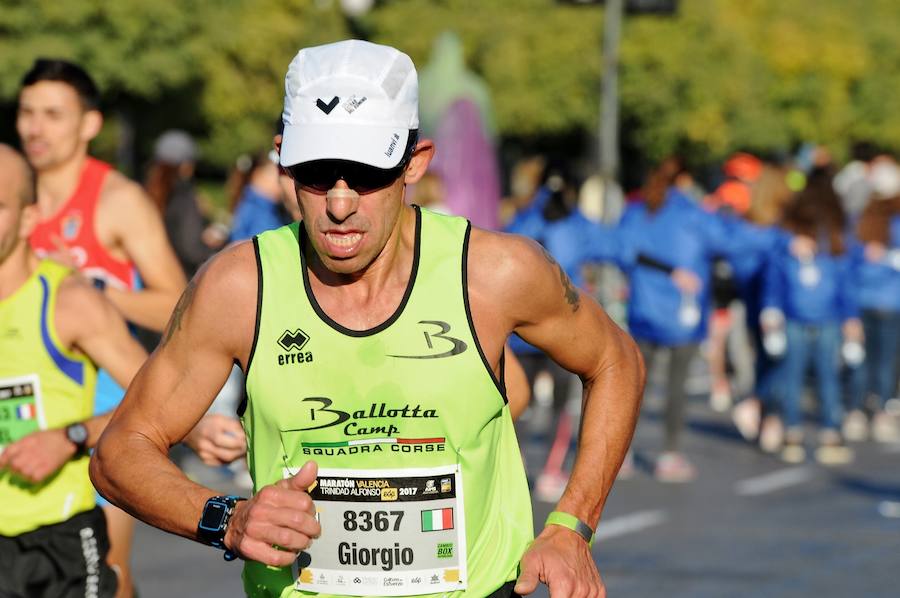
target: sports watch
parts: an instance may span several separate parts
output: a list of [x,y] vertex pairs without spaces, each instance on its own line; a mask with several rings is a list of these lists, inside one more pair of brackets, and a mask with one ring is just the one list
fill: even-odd
[[67,439],[75,445],[76,449],[76,455],[80,455],[86,453],[89,434],[88,430],[84,423],[80,422],[76,422],[65,427],[65,434]]
[[231,495],[226,496],[215,496],[208,499],[204,507],[197,529],[197,539],[201,542],[213,547],[225,550],[224,558],[227,562],[233,560],[237,557],[232,551],[226,549],[224,539],[230,519],[234,512],[235,505],[244,498]]

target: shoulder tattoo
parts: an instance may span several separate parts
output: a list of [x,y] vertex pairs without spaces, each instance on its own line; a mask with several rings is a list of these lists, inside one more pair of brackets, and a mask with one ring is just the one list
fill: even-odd
[[580,296],[577,290],[564,270],[547,250],[542,245],[541,250],[545,258],[553,265],[557,268],[560,278],[560,282],[563,288],[565,300],[569,305],[574,313],[580,308]]
[[182,323],[184,315],[187,310],[192,304],[195,294],[197,283],[196,276],[189,281],[189,282],[175,307],[161,344],[166,344],[174,335],[178,331],[182,328]]

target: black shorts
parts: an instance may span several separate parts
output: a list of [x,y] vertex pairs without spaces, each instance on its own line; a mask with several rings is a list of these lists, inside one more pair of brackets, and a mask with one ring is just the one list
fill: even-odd
[[518,594],[513,591],[516,581],[514,580],[506,583],[497,590],[491,594],[488,598],[520,598]]
[[109,545],[104,514],[99,507],[89,511],[77,514],[65,522],[47,526],[13,537],[0,536],[0,598],[113,598],[117,588],[117,577],[106,561]]

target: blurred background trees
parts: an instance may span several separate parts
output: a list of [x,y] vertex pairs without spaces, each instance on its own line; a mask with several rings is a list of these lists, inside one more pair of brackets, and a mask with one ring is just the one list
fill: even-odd
[[[554,148],[591,162],[596,156],[601,60],[602,7],[565,4],[550,0],[379,0],[364,16],[346,16],[336,0],[0,0],[0,140],[14,141],[15,96],[21,76],[36,56],[62,56],[84,63],[104,91],[107,126],[93,150],[136,176],[155,136],[166,127],[182,127],[201,139],[205,168],[225,170],[237,155],[268,145],[279,114],[286,66],[300,47],[359,35],[407,50],[421,70],[427,64],[435,38],[444,30],[455,30],[463,42],[467,66],[484,79],[492,96],[494,123],[505,151]],[[738,149],[785,153],[803,140],[820,142],[842,157],[852,140],[865,138],[895,149],[900,148],[900,109],[891,92],[900,88],[900,47],[893,39],[900,22],[900,3],[890,0],[870,0],[860,3],[838,0],[682,0],[675,16],[627,16],[622,38],[621,95],[622,135],[626,159],[652,160],[678,150],[700,163],[716,160]]]

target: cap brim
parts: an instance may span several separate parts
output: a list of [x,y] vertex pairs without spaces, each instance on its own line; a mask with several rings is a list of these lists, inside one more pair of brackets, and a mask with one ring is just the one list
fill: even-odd
[[291,125],[285,124],[280,156],[281,165],[287,167],[310,161],[329,159],[347,160],[385,169],[396,167],[401,161],[408,142],[409,130],[404,128],[334,124],[330,125],[310,124]]

